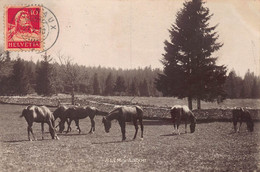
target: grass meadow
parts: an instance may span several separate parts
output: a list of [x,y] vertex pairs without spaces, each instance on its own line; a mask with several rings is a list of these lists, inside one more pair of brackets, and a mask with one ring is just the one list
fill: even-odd
[[101,116],[95,117],[96,125],[96,130],[94,134],[88,134],[90,127],[90,120],[87,118],[79,121],[83,133],[79,135],[75,128],[74,121],[72,124],[72,131],[67,134],[63,133],[59,135],[60,140],[52,140],[48,131],[47,125],[45,125],[45,140],[41,139],[41,124],[34,123],[33,129],[38,141],[27,141],[27,124],[24,118],[19,117],[24,106],[16,105],[0,105],[0,165],[0,172],[11,171],[115,171],[241,171],[248,171],[259,170],[260,154],[259,138],[260,132],[260,123],[255,123],[255,131],[251,133],[246,132],[246,125],[243,124],[240,133],[234,133],[232,124],[228,122],[221,122],[203,123],[197,124],[195,133],[184,133],[184,125],[180,126],[181,135],[172,134],[173,128],[172,124],[167,121],[157,120],[144,120],[144,139],[140,140],[140,131],[135,141],[131,140],[134,134],[134,126],[129,123],[126,127],[126,132],[127,140],[122,143],[120,128],[117,122],[112,122],[112,127],[110,133],[105,133],[103,125],[101,121]]

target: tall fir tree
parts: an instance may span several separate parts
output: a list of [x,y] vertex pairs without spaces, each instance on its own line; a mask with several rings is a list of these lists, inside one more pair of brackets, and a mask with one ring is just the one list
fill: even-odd
[[161,61],[164,66],[163,74],[159,74],[158,78],[155,82],[158,90],[162,92],[164,95],[173,96],[180,98],[188,97],[188,105],[191,110],[192,108],[192,100],[196,98],[198,108],[200,108],[200,100],[211,101],[215,101],[219,95],[224,96],[225,93],[223,88],[226,76],[226,67],[222,65],[218,66],[216,63],[217,58],[212,55],[215,51],[219,50],[223,44],[217,42],[218,37],[217,32],[214,31],[217,26],[209,27],[209,21],[212,16],[206,6],[205,8],[202,0],[192,0],[184,3],[184,7],[177,13],[176,20],[169,31],[170,33],[170,41],[165,40],[165,52],[164,57]]
[[110,72],[107,77],[105,82],[105,86],[104,95],[113,95],[114,82],[113,79],[112,73]]
[[225,90],[227,94],[227,97],[232,99],[236,98],[236,74],[234,70],[232,70],[227,77],[225,84]]
[[13,92],[13,94],[18,95],[26,95],[29,91],[30,87],[29,78],[28,79],[27,74],[24,62],[24,61],[20,59],[22,58],[18,58],[15,62],[13,66],[13,73],[11,77],[11,84]]
[[138,94],[138,90],[136,82],[136,78],[134,78],[131,83],[130,86],[129,90],[129,94],[132,96],[137,96]]
[[98,74],[96,73],[94,74],[93,85],[93,94],[96,95],[100,95],[100,86],[98,78]]
[[114,90],[114,91],[119,93],[120,96],[122,92],[125,92],[126,88],[125,81],[123,77],[122,76],[118,76],[115,83]]
[[53,94],[54,93],[53,80],[53,69],[51,64],[49,63],[53,60],[52,59],[46,52],[45,55],[41,56],[43,57],[43,59],[36,67],[36,73],[37,71],[36,80],[36,92],[41,95],[48,96]]
[[144,96],[145,97],[150,96],[148,84],[146,79],[145,79],[140,83],[139,88],[140,96]]
[[255,77],[253,81],[253,83],[251,91],[251,98],[255,99],[259,98],[259,85],[257,83],[257,77]]
[[245,98],[251,98],[252,96],[252,91],[254,80],[255,77],[253,72],[250,72],[249,68],[244,77],[244,82],[243,82]]

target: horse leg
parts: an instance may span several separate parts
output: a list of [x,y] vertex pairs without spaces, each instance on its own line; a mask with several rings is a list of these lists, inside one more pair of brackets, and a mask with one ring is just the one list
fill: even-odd
[[42,121],[41,125],[42,133],[42,140],[44,140],[44,123]]
[[177,126],[177,132],[179,136],[180,134],[179,127],[180,123],[178,121]]
[[237,121],[233,121],[233,122],[235,133],[237,132]]
[[173,133],[174,135],[175,131],[176,125],[174,121],[173,126],[174,128]]
[[49,126],[49,131],[51,135],[52,139],[56,139],[59,140],[59,139],[55,131],[55,129],[53,125],[51,120],[48,120],[47,123]]
[[126,126],[125,122],[120,122],[120,124],[122,135],[122,141],[126,140],[125,131],[125,126]]
[[70,132],[69,131],[72,120],[70,119],[66,122],[68,123],[68,127],[66,133]]
[[79,119],[77,119],[76,118],[75,123],[79,132],[80,135],[81,131],[81,130],[79,126]]
[[94,133],[95,129],[95,123],[94,118],[90,118],[91,122],[91,128],[89,132],[89,133],[93,134],[91,133]]
[[137,119],[133,119],[133,123],[135,127],[135,134],[133,140],[137,139],[136,138],[136,137],[138,130]]
[[[32,135],[34,140],[36,141],[37,140],[34,135],[32,128],[32,123],[29,127],[29,131],[30,131]],[[32,140],[30,139],[29,139],[30,141]]]
[[144,128],[143,125],[142,118],[140,118],[139,121],[141,128],[141,139],[143,139],[143,132]]
[[187,121],[185,121],[185,133],[187,133]]
[[27,128],[28,134],[28,140],[31,141],[33,140],[30,138],[30,128],[29,124]]
[[241,119],[240,124],[238,130],[239,133],[240,131],[240,129],[242,124],[242,120]]

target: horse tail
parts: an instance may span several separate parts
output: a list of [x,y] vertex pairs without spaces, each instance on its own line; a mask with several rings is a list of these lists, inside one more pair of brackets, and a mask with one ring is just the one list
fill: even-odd
[[137,106],[136,105],[136,110],[139,118],[142,118],[143,116],[143,109],[141,107]]
[[19,117],[21,118],[24,117],[27,111],[26,107],[25,109],[23,109],[22,113]]

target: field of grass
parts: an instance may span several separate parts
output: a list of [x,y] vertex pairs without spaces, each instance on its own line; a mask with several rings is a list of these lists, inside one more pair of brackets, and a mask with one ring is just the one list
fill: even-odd
[[[260,131],[260,124],[256,122],[254,133],[248,133],[244,123],[240,133],[233,133],[232,124],[227,122],[202,123],[197,125],[195,133],[190,133],[184,134],[184,126],[180,125],[181,135],[172,135],[172,125],[166,121],[154,120],[144,120],[144,140],[139,139],[140,133],[135,141],[131,140],[134,134],[134,127],[129,124],[126,128],[127,141],[121,143],[121,135],[120,128],[117,122],[113,122],[110,133],[105,133],[100,116],[95,117],[96,125],[96,132],[93,134],[88,134],[90,127],[90,119],[84,119],[80,121],[80,126],[82,130],[82,134],[78,135],[73,122],[72,127],[72,132],[65,134],[59,134],[60,140],[51,140],[49,133],[45,132],[45,140],[41,140],[41,133],[40,124],[35,123],[33,128],[38,141],[27,141],[27,124],[24,118],[18,118],[24,106],[16,105],[0,105],[0,166],[0,171],[96,171],[213,171],[247,171],[260,170],[259,166],[260,159],[259,155],[260,151],[259,141]],[[48,127],[45,124],[45,130],[48,131]]]

